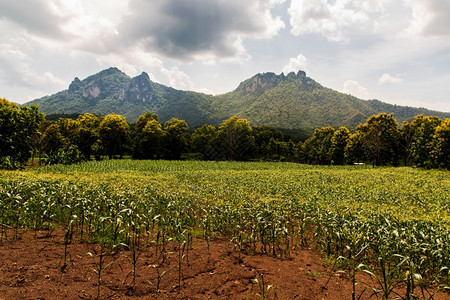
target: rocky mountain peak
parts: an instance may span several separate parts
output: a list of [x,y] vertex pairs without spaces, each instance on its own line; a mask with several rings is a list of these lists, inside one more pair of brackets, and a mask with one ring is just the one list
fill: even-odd
[[278,75],[272,72],[263,73],[259,73],[247,80],[241,83],[236,90],[237,91],[246,94],[254,94],[258,95],[267,90],[275,87],[283,82],[295,82],[298,87],[303,90],[312,90],[321,86],[313,80],[311,78],[307,77],[305,71],[298,71],[297,73],[291,72],[286,75],[282,74]]
[[77,77],[76,76],[69,86],[68,90],[70,91],[68,92],[73,92],[81,88],[81,80]]
[[153,90],[149,75],[145,72],[142,72],[141,74],[131,79],[129,83],[122,91],[119,96],[119,99],[123,101],[144,102],[149,102],[153,100],[155,96]]
[[[288,78],[297,79],[301,79],[306,78],[306,73],[303,71],[299,70],[297,73],[293,72],[289,72],[286,76]],[[281,73],[281,76],[284,76],[284,73]]]
[[148,74],[144,71],[138,76],[136,77],[141,77],[141,78],[150,82],[150,78]]
[[268,72],[266,73],[259,73],[255,75],[251,78],[246,80],[239,85],[236,90],[237,92],[241,92],[245,94],[259,94],[266,90],[271,88],[277,85],[281,80],[279,76],[272,72]]
[[121,71],[121,70],[116,67],[110,67],[110,68],[100,71],[97,75],[101,77],[104,76],[117,75],[115,74],[124,75],[126,74]]
[[94,104],[103,99],[113,97],[131,80],[130,77],[115,67],[112,67],[101,71],[82,80],[77,77],[71,82],[67,91],[70,94],[75,97],[80,97],[85,100],[90,104]]

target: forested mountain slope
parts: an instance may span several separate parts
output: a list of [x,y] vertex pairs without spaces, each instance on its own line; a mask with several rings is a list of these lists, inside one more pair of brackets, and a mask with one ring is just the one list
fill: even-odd
[[442,118],[450,118],[450,113],[431,111],[426,109],[393,105],[376,100],[362,100],[350,95],[341,93],[325,87],[310,78],[303,72],[285,74],[266,73],[258,74],[242,82],[234,91],[216,96],[188,91],[179,90],[153,82],[145,72],[138,76],[132,78],[116,68],[110,68],[82,80],[75,78],[67,90],[29,102],[27,105],[38,104],[44,114],[68,114],[89,112],[101,115],[116,113],[125,116],[128,122],[135,122],[139,116],[149,111],[158,115],[162,123],[174,117],[185,120],[192,127],[198,126],[204,123],[218,125],[224,120],[235,115],[249,120],[252,125],[268,125],[283,129],[299,129],[308,134],[318,127],[329,126],[337,127],[342,126],[353,128],[371,116],[382,112],[393,113],[400,123],[420,114],[438,116]]
[[163,122],[174,117],[184,120],[193,126],[212,122],[209,116],[210,103],[213,96],[194,92],[178,90],[151,81],[148,74],[144,72],[140,75],[132,78],[116,68],[110,68],[82,80],[75,78],[67,90],[29,102],[27,105],[35,104],[39,105],[41,111],[47,114],[70,114],[87,112],[102,115],[116,113],[125,116],[128,122],[136,122],[139,116],[148,111],[156,113]]

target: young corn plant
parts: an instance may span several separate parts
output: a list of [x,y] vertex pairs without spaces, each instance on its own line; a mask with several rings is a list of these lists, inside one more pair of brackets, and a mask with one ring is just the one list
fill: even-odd
[[124,281],[125,282],[128,276],[132,273],[132,278],[130,288],[134,292],[136,285],[136,270],[139,259],[142,254],[149,246],[148,244],[140,245],[141,239],[140,230],[139,227],[133,229],[128,240],[126,244],[122,242],[120,245],[124,247],[130,251],[130,254],[125,256],[131,263],[133,268],[130,272],[126,277]]
[[258,292],[257,292],[252,295],[258,296],[261,300],[269,299],[269,292],[272,291],[274,299],[278,298],[277,297],[275,286],[266,284],[264,278],[264,274],[260,273],[257,278],[252,279],[252,283],[257,285],[258,289]]
[[61,267],[61,273],[64,273],[71,259],[71,256],[68,250],[68,245],[72,242],[72,238],[74,230],[74,225],[76,217],[75,215],[74,218],[70,219],[67,225],[64,226],[65,233],[64,238],[64,256],[63,263]]
[[390,299],[391,295],[400,296],[396,290],[397,290],[403,281],[403,278],[401,278],[402,272],[401,273],[402,265],[406,262],[399,255],[390,253],[387,249],[382,249],[377,258],[377,263],[375,266],[375,271],[371,271],[368,269],[364,269],[363,272],[367,273],[374,279],[377,284],[377,287],[369,286],[369,288],[372,292],[371,296],[380,296],[384,300]]
[[[88,252],[88,255],[92,257],[94,264],[93,272],[96,274],[97,278],[97,292],[96,299],[102,299],[101,296],[101,292],[102,276],[104,271],[112,265],[114,264],[117,258],[112,255],[114,255],[114,251],[109,250],[103,246],[101,245],[100,244],[99,254],[98,252],[97,259],[95,254],[91,252]],[[108,261],[109,256],[111,259]]]

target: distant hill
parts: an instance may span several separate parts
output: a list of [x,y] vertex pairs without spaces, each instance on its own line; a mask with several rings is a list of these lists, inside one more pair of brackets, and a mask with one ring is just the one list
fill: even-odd
[[450,113],[431,111],[427,109],[393,105],[376,100],[362,100],[350,95],[341,93],[324,87],[307,76],[301,71],[296,74],[292,73],[277,75],[273,73],[258,74],[240,84],[237,89],[229,93],[214,97],[212,103],[219,115],[214,117],[218,118],[220,114],[235,115],[251,120],[252,124],[273,126],[288,129],[298,128],[310,131],[316,128],[330,125],[334,127],[345,126],[352,128],[364,122],[372,115],[383,112],[393,113],[400,124],[406,120],[410,120],[415,116],[421,114],[438,116],[442,118],[450,118]]
[[234,91],[216,96],[188,91],[177,90],[151,81],[147,73],[132,78],[116,68],[109,68],[82,80],[75,78],[66,90],[31,101],[26,105],[37,104],[45,114],[69,114],[90,112],[100,115],[115,113],[125,116],[128,122],[135,122],[139,116],[149,111],[157,114],[162,123],[174,117],[185,120],[192,127],[198,126],[204,123],[218,125],[224,120],[235,115],[249,120],[252,125],[267,125],[287,130],[298,129],[309,135],[316,128],[330,125],[334,127],[346,126],[352,129],[372,115],[384,112],[394,114],[399,123],[420,114],[437,116],[443,118],[450,118],[450,113],[432,111],[427,109],[393,105],[376,100],[362,100],[350,95],[341,93],[325,87],[310,78],[303,72],[285,74],[266,73],[258,74],[242,82]]
[[26,105],[37,104],[46,115],[83,113],[88,112],[100,115],[115,113],[125,116],[128,122],[136,122],[139,116],[148,111],[156,112],[162,122],[175,117],[185,120],[192,126],[213,122],[208,115],[212,96],[189,91],[177,90],[151,81],[148,74],[144,72],[138,76],[132,78],[116,68],[110,68],[81,80],[75,77],[68,89],[55,94],[31,101]]

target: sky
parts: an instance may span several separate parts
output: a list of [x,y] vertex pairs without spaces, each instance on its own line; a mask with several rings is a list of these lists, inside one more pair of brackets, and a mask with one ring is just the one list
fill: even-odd
[[420,107],[450,112],[450,0],[444,0],[156,0],[0,0],[0,96],[14,102],[22,103],[66,89],[75,77],[83,79],[113,65],[132,77],[146,71],[153,81],[180,89],[219,94],[233,90],[243,81],[258,73],[271,72],[278,74],[301,70],[324,86],[365,99],[376,99],[393,104]]

